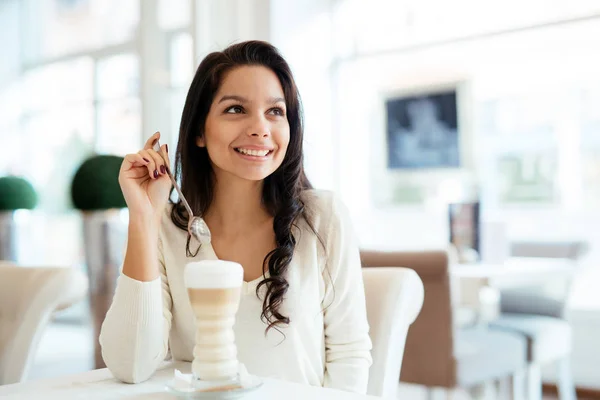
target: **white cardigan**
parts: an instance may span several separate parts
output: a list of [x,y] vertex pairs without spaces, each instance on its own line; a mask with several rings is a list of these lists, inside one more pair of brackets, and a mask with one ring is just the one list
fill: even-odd
[[[303,219],[293,231],[297,244],[286,278],[290,285],[280,312],[290,318],[290,324],[280,328],[281,333],[272,328],[265,337],[266,325],[260,318],[265,287],[261,287],[261,300],[256,296],[256,287],[263,277],[243,284],[242,297],[234,328],[239,361],[243,363],[251,374],[266,377],[273,377],[311,385],[330,387],[360,393],[366,393],[371,356],[371,343],[366,313],[364,289],[358,248],[346,208],[329,192],[312,190],[304,193],[302,197],[313,220],[313,225],[325,245],[325,249]],[[119,277],[113,301],[102,327],[100,339],[104,361],[115,377],[123,381],[133,383],[147,380],[165,358],[169,349],[174,360],[192,361],[195,332],[194,318],[183,281],[184,266],[192,260],[217,259],[216,255],[211,245],[204,245],[195,258],[186,258],[185,251],[187,234],[172,223],[169,206],[163,218],[159,239],[160,279],[148,282],[140,282],[123,274]]]

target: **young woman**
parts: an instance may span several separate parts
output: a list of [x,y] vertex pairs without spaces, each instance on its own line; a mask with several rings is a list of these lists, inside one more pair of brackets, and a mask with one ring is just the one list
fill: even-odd
[[211,232],[211,242],[201,245],[187,235],[188,216],[181,203],[169,204],[171,184],[167,174],[169,150],[165,144],[157,152],[152,148],[161,134],[155,133],[138,153],[126,155],[120,173],[119,180],[130,214],[126,255],[112,305],[106,316],[100,336],[103,359],[116,378],[133,383],[148,379],[170,351],[172,359],[192,361],[195,329],[194,317],[183,281],[184,266],[191,261],[216,258],[239,262],[245,270],[242,297],[234,328],[239,361],[253,374],[362,393],[366,392],[371,350],[359,253],[345,207],[328,192],[313,190],[303,171],[303,131],[300,99],[290,68],[275,47],[265,42],[251,41],[232,45],[223,51],[209,54],[199,66],[186,99],[175,158],[175,173],[181,180],[183,193],[195,214],[202,217]]

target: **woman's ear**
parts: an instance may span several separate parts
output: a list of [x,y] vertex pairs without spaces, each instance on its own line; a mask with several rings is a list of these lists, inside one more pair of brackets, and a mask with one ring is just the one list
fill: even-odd
[[204,147],[206,146],[205,141],[203,136],[197,136],[196,141],[197,146],[200,147]]

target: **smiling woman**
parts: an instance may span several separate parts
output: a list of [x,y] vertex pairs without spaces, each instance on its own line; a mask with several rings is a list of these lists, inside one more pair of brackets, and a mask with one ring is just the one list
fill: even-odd
[[282,164],[290,139],[290,128],[285,112],[285,101],[281,84],[273,71],[263,66],[242,66],[233,69],[225,75],[206,120],[205,134],[197,138],[198,147],[206,147],[218,180],[225,184],[225,179],[242,179],[257,181],[264,179],[273,173]]
[[[299,94],[288,64],[273,46],[265,42],[251,41],[232,45],[223,51],[209,54],[201,63],[190,86],[182,116],[174,169],[193,214],[201,217],[210,230],[210,243],[200,245],[187,235],[188,214],[180,202],[169,204],[168,149],[164,144],[157,152],[153,148],[161,133],[154,134],[139,153],[127,155],[121,168],[119,180],[129,208],[129,238],[122,274],[119,278],[113,303],[105,319],[100,338],[105,364],[117,378],[129,382],[139,382],[150,378],[169,350],[174,360],[195,360],[196,329],[183,274],[184,266],[193,261],[221,259],[236,262],[243,267],[243,288],[234,328],[238,359],[253,374],[362,393],[366,393],[371,350],[359,253],[346,208],[330,193],[313,190],[303,170],[303,128]],[[191,244],[198,251],[189,253]]]

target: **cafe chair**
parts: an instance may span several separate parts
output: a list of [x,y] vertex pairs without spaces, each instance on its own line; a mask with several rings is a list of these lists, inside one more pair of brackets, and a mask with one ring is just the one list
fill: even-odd
[[558,276],[546,286],[501,291],[501,315],[489,324],[492,328],[501,331],[518,333],[527,339],[527,354],[528,360],[527,377],[527,398],[531,400],[542,400],[542,365],[555,364],[557,368],[557,385],[560,400],[576,400],[576,391],[571,369],[570,360],[572,348],[572,327],[565,317],[566,305],[579,260],[587,251],[587,243],[578,241],[562,242],[542,242],[529,241],[511,243],[511,257],[559,258],[571,263],[573,268],[569,276]]
[[64,309],[85,298],[88,288],[88,280],[84,273],[74,268],[62,267],[31,267],[1,264],[0,269],[0,385],[16,383],[24,381],[33,362],[42,335],[49,322],[54,311]]
[[370,327],[370,334],[373,345],[372,353],[373,363],[370,370],[367,394],[395,400],[398,387],[398,378],[400,374],[406,339],[410,325],[415,321],[421,309],[424,298],[423,284],[417,274],[412,270],[404,268],[371,268],[362,270],[366,296],[367,314]]

